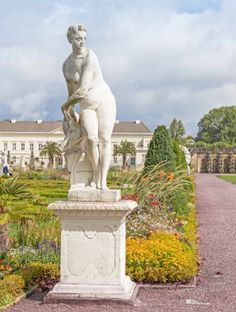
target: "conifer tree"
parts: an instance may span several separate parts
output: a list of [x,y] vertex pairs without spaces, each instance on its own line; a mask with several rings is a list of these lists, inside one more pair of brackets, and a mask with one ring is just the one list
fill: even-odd
[[175,170],[176,166],[175,161],[175,156],[172,145],[169,133],[167,129],[164,125],[160,125],[162,126],[158,126],[154,132],[152,139],[150,143],[146,158],[144,168],[147,168],[148,166],[155,165],[164,161],[168,163],[166,167],[167,167],[167,169],[172,171]]

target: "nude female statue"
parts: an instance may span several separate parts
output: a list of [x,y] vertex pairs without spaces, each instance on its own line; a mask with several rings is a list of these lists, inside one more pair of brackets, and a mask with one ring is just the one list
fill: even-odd
[[[96,56],[94,52],[85,46],[86,40],[86,29],[81,25],[77,26],[70,26],[67,33],[67,37],[72,46],[72,52],[63,64],[63,72],[68,88],[68,100],[61,106],[64,117],[64,128],[70,127],[70,123],[80,122],[82,134],[85,138],[84,149],[93,169],[93,176],[90,182],[90,186],[103,189],[107,189],[106,179],[110,163],[111,153],[111,138],[116,116],[116,104],[115,99],[109,87],[104,80],[100,66]],[[75,112],[74,107],[76,103],[80,103],[80,116]]]

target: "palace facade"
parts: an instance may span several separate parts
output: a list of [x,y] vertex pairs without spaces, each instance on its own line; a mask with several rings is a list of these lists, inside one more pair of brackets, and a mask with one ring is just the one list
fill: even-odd
[[[0,151],[6,162],[16,167],[29,167],[32,162],[34,163],[34,167],[47,167],[48,163],[47,157],[41,157],[40,152],[47,141],[52,141],[56,142],[60,145],[64,139],[64,134],[62,128],[62,121],[41,121],[43,120],[29,121],[6,120],[4,121],[0,121]],[[114,127],[112,137],[112,155],[115,145],[119,145],[123,139],[133,143],[136,148],[136,156],[128,156],[128,166],[138,167],[143,165],[150,141],[152,137],[152,133],[144,123],[138,120],[134,121],[121,121],[117,120]],[[122,156],[112,156],[111,163],[111,166],[122,166]],[[56,157],[54,164],[55,168],[63,168],[65,165],[64,157]]]

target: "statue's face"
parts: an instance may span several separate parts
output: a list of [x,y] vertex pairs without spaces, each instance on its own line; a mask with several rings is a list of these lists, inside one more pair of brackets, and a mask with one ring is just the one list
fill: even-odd
[[73,35],[71,42],[73,47],[74,45],[77,48],[83,48],[85,46],[87,37],[86,36],[86,32],[82,31],[80,31]]

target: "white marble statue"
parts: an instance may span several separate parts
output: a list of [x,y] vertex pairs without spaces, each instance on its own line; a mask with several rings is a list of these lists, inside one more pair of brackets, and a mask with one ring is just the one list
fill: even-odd
[[6,163],[5,162],[4,152],[0,151],[0,177],[3,173],[3,167],[4,167]]
[[187,169],[189,175],[190,173],[191,157],[191,155],[187,147],[182,145],[180,145],[181,149],[184,153],[186,162],[187,164]]
[[[61,106],[64,117],[64,130],[66,137],[64,143],[64,151],[66,155],[68,168],[71,173],[71,184],[74,188],[88,186],[104,190],[107,188],[106,181],[111,155],[111,136],[116,116],[116,104],[115,99],[109,87],[104,80],[100,66],[96,56],[94,52],[86,47],[86,29],[81,25],[76,26],[70,26],[67,33],[67,37],[72,46],[72,52],[63,64],[63,71],[68,90],[68,100]],[[75,111],[74,107],[78,102],[80,106],[80,115]]]

